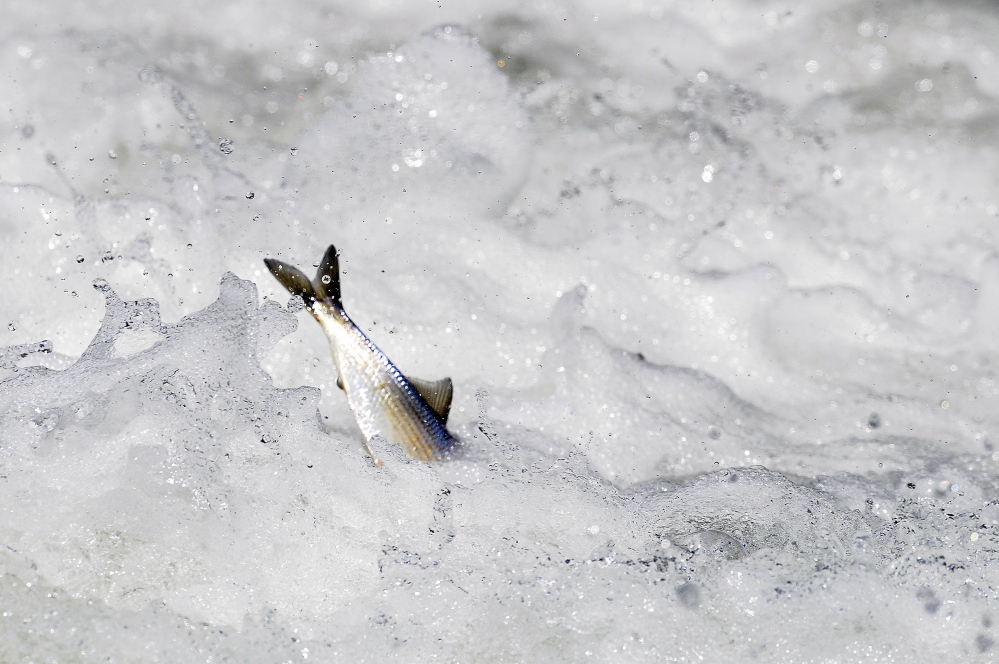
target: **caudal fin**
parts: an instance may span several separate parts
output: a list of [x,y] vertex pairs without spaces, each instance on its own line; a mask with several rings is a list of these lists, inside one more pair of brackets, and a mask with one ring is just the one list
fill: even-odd
[[277,260],[268,258],[264,260],[265,264],[278,281],[292,294],[302,297],[306,307],[311,308],[317,298],[317,293],[306,275],[295,267]]
[[338,253],[334,245],[330,245],[326,251],[320,264],[315,277],[312,281],[313,288],[318,299],[330,299],[337,305],[341,304],[340,278],[339,276]]

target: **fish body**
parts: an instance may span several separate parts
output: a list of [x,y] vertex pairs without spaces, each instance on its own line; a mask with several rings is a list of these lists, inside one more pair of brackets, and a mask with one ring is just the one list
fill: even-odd
[[379,438],[391,443],[400,443],[410,457],[425,461],[434,461],[444,459],[456,443],[446,426],[453,391],[450,377],[434,382],[406,377],[372,341],[357,327],[344,310],[341,302],[337,250],[331,245],[325,255],[315,278],[311,281],[297,268],[273,259],[265,259],[265,263],[272,273],[290,292],[303,298],[307,309],[320,324],[330,340],[334,361],[339,377],[337,383],[345,393],[350,407],[365,439],[365,446],[376,465],[383,465],[371,448],[371,442]]

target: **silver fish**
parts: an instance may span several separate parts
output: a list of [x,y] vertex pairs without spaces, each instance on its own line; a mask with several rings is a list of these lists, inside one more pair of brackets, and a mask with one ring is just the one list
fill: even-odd
[[342,308],[337,251],[332,244],[326,251],[315,278],[311,281],[297,268],[273,259],[264,259],[267,267],[283,286],[293,294],[302,297],[308,310],[323,328],[331,342],[334,363],[338,373],[337,385],[345,392],[350,407],[365,439],[365,447],[378,467],[384,464],[371,449],[371,441],[379,437],[387,442],[401,444],[410,457],[424,461],[436,461],[445,458],[455,445],[455,440],[446,428],[453,392],[451,378],[429,381],[406,377],[367,337],[352,321]]

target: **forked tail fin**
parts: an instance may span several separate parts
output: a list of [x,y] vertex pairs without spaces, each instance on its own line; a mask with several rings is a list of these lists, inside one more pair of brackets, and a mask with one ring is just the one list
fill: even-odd
[[330,245],[326,251],[320,264],[315,277],[312,281],[313,288],[318,299],[331,299],[336,305],[341,305],[340,279],[339,274],[338,253],[334,245]]
[[307,308],[311,309],[317,297],[314,287],[305,274],[295,267],[277,260],[268,258],[263,261],[277,280],[292,294],[302,297]]
[[310,281],[302,271],[286,263],[270,258],[264,259],[265,264],[278,281],[290,292],[303,298],[307,308],[311,308],[315,302],[330,299],[339,306],[341,299],[338,260],[338,255],[334,246],[330,244],[320,264],[314,279]]

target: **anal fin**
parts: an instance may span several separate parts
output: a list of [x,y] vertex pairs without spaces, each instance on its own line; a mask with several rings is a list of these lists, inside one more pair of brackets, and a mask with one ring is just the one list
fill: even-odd
[[449,415],[453,394],[453,387],[451,378],[447,377],[437,381],[430,381],[414,378],[408,378],[409,381],[438,417],[442,424],[446,424]]

